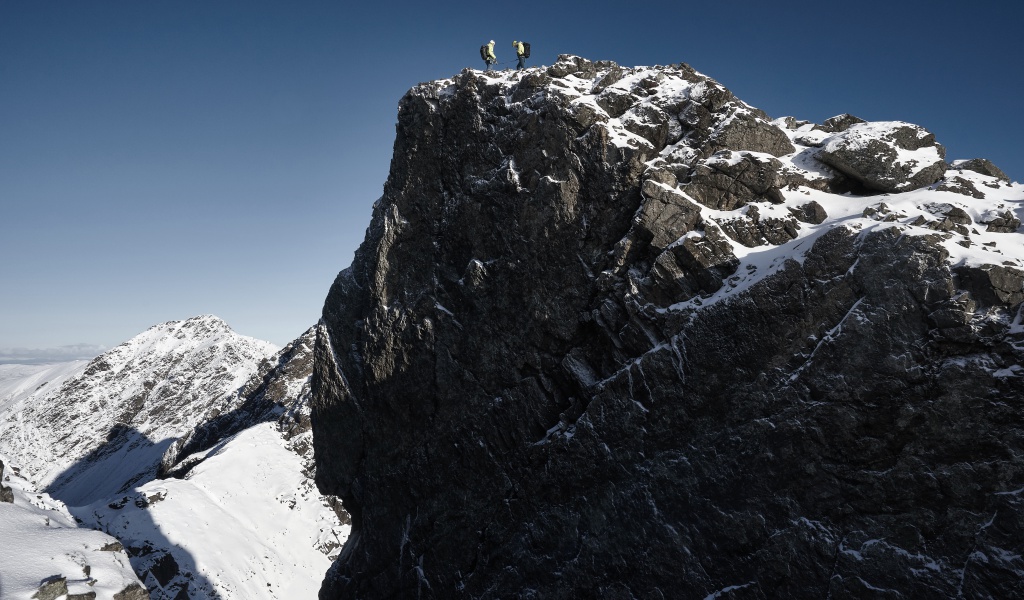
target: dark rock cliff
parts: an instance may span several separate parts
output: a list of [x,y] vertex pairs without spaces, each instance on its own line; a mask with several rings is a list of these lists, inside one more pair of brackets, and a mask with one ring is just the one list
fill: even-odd
[[[932,134],[910,124],[868,124],[846,114],[820,126],[788,119],[774,121],[686,65],[632,69],[563,56],[555,66],[509,75],[474,71],[414,88],[401,100],[392,171],[354,264],[339,275],[327,298],[315,348],[312,412],[317,481],[323,493],[341,496],[353,520],[353,533],[322,587],[321,598],[545,598],[1010,597],[1024,593],[1024,329],[1020,328],[1024,273],[1013,249],[1020,246],[1021,187],[979,170],[948,170]],[[965,179],[982,197],[940,189],[954,176]]]

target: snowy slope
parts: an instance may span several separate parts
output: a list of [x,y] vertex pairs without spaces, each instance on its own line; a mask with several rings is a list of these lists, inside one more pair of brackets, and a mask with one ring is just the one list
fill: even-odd
[[[128,557],[116,539],[99,531],[80,528],[61,502],[32,490],[28,481],[6,469],[3,482],[13,493],[13,503],[0,502],[0,600],[27,599],[37,592],[43,582],[52,578],[64,578],[67,592],[73,594],[95,593],[97,598],[108,599],[133,586],[142,586],[132,569]],[[7,463],[7,457],[0,455],[0,461]]]
[[[340,525],[334,511],[326,507],[311,480],[302,475],[302,457],[289,450],[274,423],[264,423],[247,429],[208,452],[209,456],[183,479],[155,480],[109,502],[103,501],[75,511],[79,516],[100,524],[128,547],[137,572],[150,572],[145,579],[154,599],[175,598],[182,588],[188,588],[189,598],[315,598],[324,572],[329,568],[332,558],[347,536],[348,527]],[[170,561],[160,549],[169,549]]]
[[322,497],[314,487],[308,407],[312,344],[316,333],[313,328],[261,364],[250,380],[227,400],[222,413],[200,424],[165,452],[169,476],[134,488],[129,492],[72,510],[76,517],[124,539],[136,571],[142,575],[154,599],[181,598],[293,598],[314,597],[324,573],[349,534],[348,519],[335,499]]
[[89,362],[84,360],[35,365],[8,364],[0,365],[0,414],[9,413],[13,406],[31,397],[42,397],[62,385],[65,380],[82,372]]

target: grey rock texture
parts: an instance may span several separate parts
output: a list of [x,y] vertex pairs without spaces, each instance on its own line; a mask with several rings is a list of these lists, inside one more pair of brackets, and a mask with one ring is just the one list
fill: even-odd
[[720,221],[720,225],[730,238],[748,247],[753,247],[771,244],[783,244],[797,237],[797,231],[799,227],[797,214],[806,218],[804,211],[791,211],[792,216],[783,219],[777,218],[762,219],[757,206],[750,206],[742,217]]
[[961,177],[954,176],[943,181],[936,189],[940,191],[949,191],[979,199],[985,198],[984,192],[978,190],[972,182]]
[[865,123],[865,121],[853,115],[847,114],[842,114],[826,119],[819,128],[824,131],[832,133],[836,133],[846,131],[850,126],[861,123]]
[[945,149],[936,143],[934,135],[915,125],[899,122],[885,123],[853,123],[826,141],[818,157],[822,162],[855,179],[869,189],[884,192],[896,192],[916,189],[935,183],[946,173]]
[[1009,177],[1000,169],[989,160],[980,158],[960,161],[955,161],[952,166],[956,169],[967,170],[973,171],[985,175],[989,175],[1005,182],[1010,182]]
[[114,595],[114,600],[150,600],[150,596],[146,589],[137,584],[132,584]]
[[827,213],[821,205],[815,201],[789,209],[790,211],[798,220],[803,222],[817,225],[823,223],[828,217]]
[[[9,486],[4,486],[0,483],[0,502],[13,503],[14,500],[13,491]],[[0,482],[3,481],[3,477],[4,465],[3,461],[0,461]]]
[[711,208],[726,210],[738,208],[751,201],[763,200],[782,202],[781,189],[788,186],[796,186],[807,183],[803,177],[785,171],[779,161],[770,156],[760,156],[747,152],[734,153],[728,150],[724,150],[698,164],[691,174],[685,191],[700,203]]
[[64,596],[68,593],[67,584],[67,578],[59,575],[48,578],[41,582],[37,592],[31,597],[35,600],[54,600],[60,596]]
[[[779,187],[784,146],[768,119],[686,65],[632,69],[565,56],[554,67],[505,77],[467,70],[452,79],[416,86],[401,101],[391,173],[354,263],[339,274],[326,299],[315,348],[311,397],[317,484],[323,493],[339,495],[352,516],[353,532],[323,584],[320,598],[1007,598],[1024,594],[1024,333],[1019,326],[1024,272],[1018,264],[951,267],[946,243],[957,233],[894,223],[913,218],[879,205],[863,225],[829,224],[825,206],[808,200],[813,186]],[[699,202],[693,188],[710,179],[708,159],[725,149],[741,158],[725,174],[751,191]],[[736,257],[743,239],[759,250],[792,243],[777,265]],[[960,227],[960,214],[944,206],[930,213]],[[798,173],[816,186],[828,177]],[[765,191],[779,189],[778,207]]]
[[1012,233],[1017,231],[1021,227],[1021,222],[1011,211],[1007,210],[1000,213],[996,216],[987,221],[982,221],[987,227],[987,231],[1003,233]]

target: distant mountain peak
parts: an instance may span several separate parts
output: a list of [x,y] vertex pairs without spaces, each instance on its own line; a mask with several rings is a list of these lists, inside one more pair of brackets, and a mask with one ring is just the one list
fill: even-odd
[[[210,314],[180,321],[170,321],[150,328],[87,363],[78,373],[67,378],[61,385],[38,389],[22,401],[20,409],[10,410],[0,430],[16,430],[18,434],[4,437],[3,449],[23,460],[22,469],[34,480],[71,505],[114,492],[127,483],[154,476],[166,445],[224,407],[238,388],[245,384],[260,362],[278,350],[273,344],[236,334],[224,321]],[[109,468],[108,461],[122,461],[120,451],[132,447],[134,467]],[[97,476],[81,478],[79,470],[93,469]],[[76,486],[74,492],[61,493],[65,484]],[[74,472],[61,472],[74,464]]]

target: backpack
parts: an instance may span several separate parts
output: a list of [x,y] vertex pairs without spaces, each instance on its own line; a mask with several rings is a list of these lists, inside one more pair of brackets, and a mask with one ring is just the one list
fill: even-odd
[[523,47],[523,55],[526,59],[530,57],[530,44],[527,42],[521,42]]
[[487,44],[485,44],[480,47],[480,54],[482,59],[488,62]]

